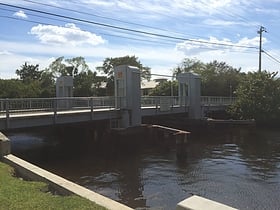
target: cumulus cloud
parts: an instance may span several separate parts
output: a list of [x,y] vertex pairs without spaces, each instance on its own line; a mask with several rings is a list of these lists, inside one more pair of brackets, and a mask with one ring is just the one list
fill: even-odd
[[12,53],[8,51],[4,50],[5,51],[0,51],[0,55],[12,55]]
[[[259,37],[255,37],[250,39],[246,37],[245,37],[241,39],[237,42],[232,42],[232,41],[228,39],[224,39],[220,40],[214,37],[210,37],[209,40],[203,39],[199,39],[192,41],[194,42],[188,41],[184,41],[186,42],[179,43],[175,46],[178,51],[182,51],[187,55],[193,55],[209,51],[218,51],[222,52],[235,50],[233,51],[243,51],[247,50],[251,48],[257,48],[259,44]],[[265,38],[263,38],[264,45],[267,41],[267,39]],[[245,47],[238,47],[240,46],[247,46]],[[211,43],[215,43],[216,44],[211,44]]]
[[105,43],[105,41],[102,37],[90,32],[82,30],[72,23],[69,23],[64,26],[44,25],[40,24],[31,28],[30,34],[35,35],[36,35],[39,40],[43,43],[45,44],[60,45],[68,45],[75,46],[90,45],[94,46]]
[[18,17],[23,19],[27,19],[28,17],[25,13],[24,11],[20,10],[19,11],[13,14],[13,16]]
[[225,9],[229,9],[228,13],[229,12],[233,12],[234,9],[235,14],[239,14],[241,12],[243,6],[247,6],[251,4],[251,1],[243,0],[195,0],[197,1],[189,0],[159,0],[139,1],[135,2],[134,0],[110,0],[112,1],[104,0],[79,0],[84,4],[88,5],[92,5],[102,7],[105,9],[124,9],[127,11],[132,11],[138,13],[138,12],[142,14],[145,13],[168,13],[168,15],[175,15],[182,16],[180,15],[189,16],[203,16],[207,14],[218,14]]

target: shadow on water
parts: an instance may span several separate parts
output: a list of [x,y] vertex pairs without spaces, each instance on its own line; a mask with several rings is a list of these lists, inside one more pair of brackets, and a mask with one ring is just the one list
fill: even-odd
[[268,129],[251,129],[234,127],[230,128],[205,129],[201,132],[193,133],[188,146],[187,158],[182,160],[176,160],[176,152],[174,147],[167,148],[147,143],[146,135],[141,135],[115,138],[114,141],[107,139],[106,132],[102,132],[104,142],[84,141],[87,135],[84,131],[80,133],[71,132],[66,138],[58,140],[55,132],[46,132],[42,131],[29,133],[11,133],[7,135],[12,141],[12,147],[13,153],[38,165],[99,193],[126,204],[131,207],[141,209],[174,209],[178,202],[194,194],[218,201],[240,209],[280,209],[279,197],[280,191],[280,131]]

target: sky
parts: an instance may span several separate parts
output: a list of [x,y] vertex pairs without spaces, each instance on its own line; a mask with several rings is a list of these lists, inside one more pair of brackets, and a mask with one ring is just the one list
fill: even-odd
[[226,63],[245,72],[258,70],[259,60],[259,44],[260,36],[259,32],[261,25],[265,28],[262,33],[262,68],[270,72],[280,71],[280,41],[279,37],[280,31],[280,0],[172,0],[144,0],[140,1],[132,0],[57,0],[46,1],[32,0],[0,0],[0,79],[17,78],[15,71],[26,62],[34,65],[39,64],[40,69],[45,69],[52,61],[61,56],[68,58],[83,56],[91,69],[95,72],[95,67],[102,65],[104,59],[109,57],[136,56],[144,66],[151,67],[151,74],[172,75],[172,69],[181,63],[184,58],[196,59],[206,63],[215,60]]

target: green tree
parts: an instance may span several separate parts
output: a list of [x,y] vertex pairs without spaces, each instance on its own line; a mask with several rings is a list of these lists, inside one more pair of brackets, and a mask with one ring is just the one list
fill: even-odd
[[244,74],[240,72],[241,68],[237,69],[230,66],[224,62],[215,61],[205,64],[198,60],[196,60],[185,58],[177,67],[173,69],[173,73],[176,77],[179,73],[192,72],[198,74],[201,78],[201,94],[207,96],[232,96],[238,85],[241,79]]
[[41,91],[40,93],[40,97],[46,98],[49,97],[54,97],[55,95],[55,81],[52,72],[48,71],[48,69],[44,69],[46,70],[42,71],[40,82]]
[[24,65],[21,66],[21,68],[16,70],[16,73],[20,78],[23,82],[30,82],[30,80],[39,80],[41,77],[42,71],[39,70],[39,65],[37,64],[38,65],[27,64],[27,62],[25,62]]
[[151,76],[150,67],[144,66],[136,56],[123,56],[125,57],[107,58],[105,59],[102,66],[96,67],[97,70],[103,73],[107,76],[107,87],[108,95],[113,95],[114,93],[114,67],[121,65],[128,65],[138,67],[141,73],[141,78],[149,80]]
[[83,71],[76,75],[74,79],[74,96],[93,96],[96,92],[96,88],[94,85],[96,78],[96,72],[93,72],[89,70],[87,71]]
[[180,73],[184,73],[191,72],[197,73],[199,74],[204,71],[205,67],[205,64],[200,61],[196,59],[192,59],[186,58],[184,60],[173,69],[173,75],[176,76]]
[[54,77],[65,76],[69,76],[73,77],[74,88],[73,93],[74,96],[89,96],[96,95],[98,94],[96,88],[99,84],[100,83],[99,78],[96,73],[91,71],[84,58],[79,56],[80,57],[77,57],[66,59],[64,57],[60,57],[58,58],[50,64],[48,70],[52,73]]
[[240,119],[254,119],[259,122],[275,121],[280,119],[280,81],[276,77],[276,73],[268,73],[266,70],[261,72],[249,72],[243,79],[236,91],[237,101],[230,107],[229,112],[236,117]]
[[0,82],[0,98],[18,98],[22,97],[23,92],[24,88],[24,83],[20,80],[16,79],[12,79],[8,80],[1,79]]
[[176,81],[163,81],[165,82],[160,82],[151,92],[149,95],[154,96],[166,96],[177,95],[178,91],[178,82]]
[[63,56],[56,59],[49,65],[48,69],[52,72],[55,77],[64,76],[70,76],[74,77],[81,72],[90,70],[84,58],[80,56],[81,57],[77,57],[66,59]]

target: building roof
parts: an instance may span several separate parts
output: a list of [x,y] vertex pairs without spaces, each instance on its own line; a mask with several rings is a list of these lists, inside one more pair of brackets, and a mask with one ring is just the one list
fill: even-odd
[[153,80],[149,81],[142,81],[141,84],[141,89],[151,89],[156,87],[156,86],[160,83]]

